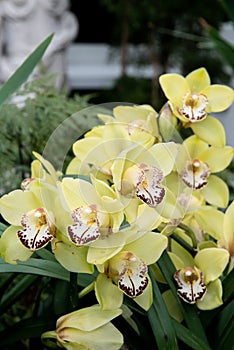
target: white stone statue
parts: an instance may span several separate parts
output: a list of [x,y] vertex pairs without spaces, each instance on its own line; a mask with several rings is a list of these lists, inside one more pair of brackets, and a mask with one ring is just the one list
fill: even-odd
[[[0,0],[0,82],[4,83],[29,54],[50,34],[54,32],[54,37],[43,58],[43,63],[48,74],[58,73],[56,81],[56,85],[58,89],[68,85],[66,81],[65,51],[68,46],[75,38],[78,32],[78,22],[75,16],[68,10],[69,4],[69,0]],[[33,73],[32,78],[40,73],[39,66]]]

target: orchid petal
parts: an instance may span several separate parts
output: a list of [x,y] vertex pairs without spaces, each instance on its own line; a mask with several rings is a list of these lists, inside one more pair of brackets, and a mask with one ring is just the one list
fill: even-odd
[[87,333],[87,332],[71,327],[67,327],[59,331],[58,332],[58,340],[59,344],[61,343],[62,347],[68,350],[82,350],[86,349],[93,350],[103,350],[104,348],[110,350],[116,350],[120,349],[123,343],[123,337],[121,333],[110,323],[108,323]]
[[220,147],[224,147],[226,143],[226,134],[223,125],[218,119],[211,116],[207,116],[206,118],[198,123],[194,123],[190,125],[191,128],[196,136],[200,138],[200,139],[213,146]]
[[209,284],[208,283],[215,280],[221,275],[225,268],[228,262],[229,258],[229,254],[226,249],[218,248],[206,248],[198,252],[194,259],[194,261],[196,265],[203,273],[205,278],[205,284]]
[[112,282],[111,278],[110,278],[104,274],[100,273],[97,278],[95,282],[95,294],[97,299],[103,310],[113,310],[118,308],[122,306],[123,300],[123,294],[116,285]]
[[19,240],[17,236],[17,233],[20,228],[21,227],[13,226],[9,226],[3,233],[0,240],[0,254],[3,259],[8,263],[11,264],[15,264],[19,261],[27,261],[33,253],[23,245],[22,244]]
[[77,329],[88,332],[98,328],[106,324],[114,318],[118,316],[123,312],[119,309],[109,310],[102,310],[101,305],[92,305],[94,306],[84,308],[65,315],[61,317],[57,320],[57,329],[61,328],[72,328]]
[[152,264],[158,260],[165,249],[166,249],[168,241],[166,237],[158,233],[152,232],[146,232],[143,236],[130,243],[126,245],[125,244],[124,250],[133,252],[134,254],[142,260],[148,265]]
[[80,245],[82,246],[98,239],[100,235],[100,225],[99,221],[97,217],[97,211],[95,205],[89,205],[91,206],[81,207],[77,208],[72,211],[72,218],[75,223],[71,225],[69,225],[67,229],[69,237],[74,244],[79,246]]
[[153,293],[151,280],[147,274],[148,282],[148,284],[146,288],[144,289],[144,293],[141,294],[134,298],[134,301],[142,308],[146,311],[148,311],[151,306],[153,302]]
[[71,272],[82,273],[87,273],[91,274],[95,271],[93,265],[88,263],[87,260],[87,252],[88,248],[86,247],[78,247],[72,244],[66,244],[63,242],[59,240],[55,241],[53,241],[52,248],[52,250],[58,262],[67,270]]
[[54,229],[52,225],[49,220],[49,217],[47,213],[44,208],[38,208],[28,212],[23,215],[21,223],[24,229],[18,230],[18,236],[21,242],[24,246],[32,251],[42,248],[50,242],[54,237],[53,233]]
[[159,82],[165,95],[169,101],[170,100],[175,106],[181,107],[182,105],[182,100],[185,94],[191,91],[188,83],[184,77],[182,75],[178,74],[164,74],[159,77]]
[[29,191],[15,190],[5,195],[0,198],[0,210],[1,214],[7,222],[8,222],[13,225],[19,226],[21,223],[22,216],[27,212],[28,212],[34,208],[37,208],[41,206],[41,203],[34,194],[34,193]]
[[214,175],[209,175],[209,180],[206,186],[201,189],[201,193],[207,202],[212,205],[216,206],[220,208],[224,208],[227,207],[229,200],[229,189],[227,184],[220,178]]
[[212,173],[219,172],[225,169],[229,165],[233,158],[234,153],[234,149],[232,147],[228,146],[221,148],[211,146],[200,154],[198,159],[206,163],[207,163]]
[[234,200],[227,209],[224,216],[223,234],[223,238],[221,238],[221,245],[223,244],[226,249],[228,249],[228,250],[233,257],[234,255]]
[[206,287],[204,283],[204,278],[202,272],[200,271],[195,267],[194,269],[190,267],[186,267],[188,268],[178,270],[175,272],[174,277],[178,285],[178,289],[177,292],[180,297],[186,302],[192,304],[196,303],[198,300],[202,299],[204,295],[206,292]]
[[189,85],[191,90],[191,92],[196,92],[198,93],[202,91],[202,90],[210,85],[210,78],[208,73],[206,69],[202,67],[202,68],[197,69],[188,74],[185,78]]
[[230,87],[222,85],[215,84],[203,89],[202,93],[208,98],[209,104],[207,108],[207,112],[220,112],[225,110],[229,107],[230,107],[233,102],[234,96],[233,91]]
[[207,292],[203,299],[198,301],[197,303],[197,307],[201,310],[213,310],[213,309],[218,307],[223,304],[222,297],[222,284],[220,280],[221,279],[217,279],[212,282],[209,283],[207,287]]
[[209,233],[210,235],[216,239],[218,239],[222,236],[223,228],[224,217],[224,213],[210,206],[206,206],[200,210],[197,210],[194,214],[196,220],[201,228],[205,233]]

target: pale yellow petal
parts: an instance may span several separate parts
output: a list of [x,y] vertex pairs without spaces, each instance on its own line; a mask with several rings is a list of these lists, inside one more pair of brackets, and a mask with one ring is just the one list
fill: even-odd
[[88,332],[100,327],[108,323],[114,318],[118,316],[122,313],[122,309],[106,310],[102,310],[101,305],[93,305],[93,306],[80,309],[72,312],[61,317],[57,321],[57,330],[64,327],[67,328],[72,328],[82,330]]
[[208,87],[201,92],[208,98],[209,103],[206,110],[210,113],[211,112],[220,112],[225,110],[229,107],[230,107],[233,102],[234,95],[233,93],[233,89],[227,86],[215,84]]
[[81,330],[70,327],[62,330],[59,334],[65,341],[60,343],[68,350],[101,350],[105,349],[112,350],[119,350],[123,343],[123,337],[121,333],[111,324],[113,323],[108,323],[101,327],[95,329],[90,332],[81,331]]
[[223,125],[218,119],[211,116],[207,116],[206,118],[201,121],[197,123],[192,123],[190,126],[196,136],[197,136],[202,140],[213,146],[220,147],[224,147],[226,143],[226,134]]
[[208,182],[206,186],[205,186],[201,189],[201,193],[202,195],[209,204],[216,206],[220,208],[224,208],[227,207],[229,200],[229,189],[227,184],[222,179],[217,176],[213,175],[209,175]]
[[184,77],[182,75],[178,74],[172,74],[168,73],[170,74],[164,74],[159,77],[159,82],[164,93],[168,100],[170,100],[176,107],[181,108],[182,106],[182,102],[183,98],[186,93],[190,92],[190,88],[188,83]]
[[147,276],[149,281],[147,286],[142,294],[134,298],[134,301],[146,311],[151,307],[153,300],[152,284],[150,279],[148,275]]
[[205,295],[202,300],[200,300],[196,303],[197,307],[201,310],[211,310],[218,307],[223,304],[222,297],[222,284],[220,280],[218,279],[217,279],[214,281],[209,283],[207,287],[207,291]]
[[22,244],[18,238],[17,233],[20,228],[21,230],[21,227],[11,226],[5,230],[0,239],[0,254],[3,259],[8,263],[11,264],[15,264],[19,261],[27,261],[33,253]]
[[93,265],[88,263],[87,260],[87,255],[88,247],[78,247],[72,244],[66,244],[61,241],[57,240],[59,241],[52,242],[52,249],[55,256],[55,257],[62,266],[67,270],[71,272],[87,273],[91,274],[95,271]]
[[103,310],[111,310],[119,308],[122,305],[123,301],[123,294],[117,286],[113,283],[111,279],[104,274],[99,274],[95,282],[95,294],[97,299]]
[[124,250],[133,252],[136,256],[142,260],[148,265],[152,264],[158,260],[165,249],[166,249],[168,241],[166,237],[161,234],[153,232],[146,232],[143,236],[132,242],[128,244],[124,247]]
[[224,239],[226,244],[226,248],[229,250],[230,254],[234,255],[234,200],[227,209],[225,213],[223,231]]
[[156,144],[147,150],[138,155],[136,159],[138,163],[144,163],[151,166],[155,166],[159,168],[163,173],[164,176],[168,175],[172,170],[174,166],[176,158],[178,151],[178,146],[176,143],[172,142],[167,142],[169,143],[160,143]]
[[185,139],[185,140],[183,143],[191,159],[192,160],[198,158],[200,161],[200,154],[207,150],[208,148],[208,144],[199,138],[195,135],[193,135],[189,137]]
[[41,207],[42,204],[34,194],[34,193],[29,191],[15,190],[5,195],[0,198],[0,212],[4,219],[8,222],[13,225],[21,225],[21,220],[23,215],[27,213],[29,211],[36,208]]
[[193,71],[190,73],[185,77],[190,87],[191,91],[191,92],[195,92],[199,93],[200,92],[205,88],[210,85],[210,78],[208,73],[206,69],[202,67]]
[[226,249],[218,248],[206,248],[208,249],[203,249],[197,253],[197,254],[194,259],[194,261],[197,267],[203,272],[205,279],[205,284],[208,284],[210,282],[215,280],[220,277],[225,268],[226,267],[229,260],[229,254]]
[[207,206],[197,211],[194,214],[195,218],[197,221],[200,227],[205,233],[209,233],[210,235],[216,239],[220,239],[223,233],[223,231],[224,213],[211,206]]
[[212,173],[220,172],[221,171],[225,169],[229,165],[233,158],[234,153],[234,149],[232,147],[228,146],[222,148],[216,147],[211,146],[206,150],[199,155],[199,160],[205,162],[208,166]]

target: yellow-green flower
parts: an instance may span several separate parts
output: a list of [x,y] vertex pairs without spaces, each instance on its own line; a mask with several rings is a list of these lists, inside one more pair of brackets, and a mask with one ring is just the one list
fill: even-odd
[[143,133],[145,133],[145,138],[149,137],[154,136],[156,143],[160,138],[157,123],[157,119],[158,115],[156,111],[149,105],[129,106],[118,106],[113,109],[113,116],[102,114],[98,114],[98,116],[101,120],[107,124],[110,123],[117,122],[121,125],[125,125],[125,126],[128,131],[128,133],[133,139],[142,138]]
[[226,249],[218,248],[205,248],[199,251],[193,259],[191,255],[176,243],[173,243],[172,252],[170,255],[177,270],[174,276],[178,285],[178,295],[185,301],[192,304],[195,303],[199,309],[206,310],[214,309],[222,304],[222,284],[220,278],[229,260],[229,254]]
[[234,94],[232,89],[226,86],[217,84],[211,85],[209,75],[205,68],[200,68],[193,71],[185,77],[179,74],[164,74],[160,76],[159,81],[164,92],[169,101],[174,114],[184,122],[189,122],[193,123],[205,119],[208,113],[215,112],[221,112],[228,108],[232,103],[234,98]]
[[123,210],[123,206],[118,200],[115,192],[104,182],[93,178],[93,184],[87,181],[80,179],[64,178],[61,182],[60,186],[61,200],[64,206],[64,210],[70,212],[70,223],[66,226],[66,231],[69,238],[74,244],[80,246],[91,243],[100,237],[105,237],[118,230],[124,218]]
[[[29,191],[16,190],[0,198],[0,210],[1,214],[6,221],[12,225],[3,233],[3,234],[0,240],[0,252],[2,257],[9,263],[15,263],[19,260],[27,260],[34,251],[43,247],[53,239],[56,231],[55,219],[53,213],[50,209],[45,207],[42,198],[36,197],[37,189],[35,192]],[[51,198],[54,199],[55,193],[51,190]],[[36,182],[30,186],[37,186]],[[50,191],[49,188],[46,189],[49,195]]]
[[229,194],[228,188],[225,182],[220,178],[212,174],[224,170],[230,163],[233,157],[234,150],[231,146],[219,147],[209,146],[208,144],[194,135],[189,137],[184,141],[179,153],[176,164],[177,166],[177,170],[182,180],[187,186],[193,190],[199,190],[208,203],[221,207],[226,207],[228,202]]
[[85,134],[84,138],[74,143],[73,150],[75,157],[68,166],[67,170],[67,174],[77,174],[90,175],[91,172],[97,177],[103,179],[111,179],[112,175],[111,171],[111,167],[114,160],[124,149],[133,145],[140,144],[144,145],[147,149],[160,139],[159,138],[156,117],[157,119],[157,114],[151,106],[144,105],[142,106],[119,106],[113,109],[114,117],[106,115],[99,115],[99,118],[105,121],[105,124],[95,127]]
[[[113,245],[106,249],[102,248],[101,241],[98,246],[94,244],[90,249],[88,255],[88,261],[96,265],[99,271],[99,274],[95,283],[95,290],[96,296],[99,302],[104,309],[121,307],[123,300],[123,293],[132,298],[142,307],[147,310],[151,306],[152,300],[152,288],[148,274],[148,266],[158,260],[164,250],[167,246],[167,238],[159,233],[151,232],[144,232],[139,235],[136,231],[135,240],[134,235],[127,237],[128,243],[120,245],[114,245],[112,240]],[[121,240],[121,231],[119,234]]]
[[123,311],[119,309],[111,310],[102,310],[99,305],[93,305],[93,306],[84,308],[65,315],[61,317],[57,320],[55,331],[49,331],[42,334],[42,340],[45,345],[50,345],[52,342],[61,348],[69,350],[101,350],[105,349],[112,350],[119,350],[123,343],[123,336],[118,330],[110,321],[119,316]]

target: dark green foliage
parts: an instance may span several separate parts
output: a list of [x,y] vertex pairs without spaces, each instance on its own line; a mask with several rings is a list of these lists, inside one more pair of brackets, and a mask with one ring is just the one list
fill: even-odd
[[[33,158],[32,150],[41,154],[50,136],[59,125],[67,118],[88,106],[88,96],[83,97],[76,95],[71,98],[67,96],[66,92],[59,92],[54,88],[53,81],[48,78],[41,78],[32,82],[27,83],[21,91],[17,93],[16,98],[26,98],[24,105],[19,107],[13,103],[9,103],[2,106],[0,110],[0,152],[1,158],[0,179],[0,184],[1,194],[9,191],[18,187],[23,178],[29,174],[30,164]],[[26,97],[29,93],[34,95],[34,98]]]

